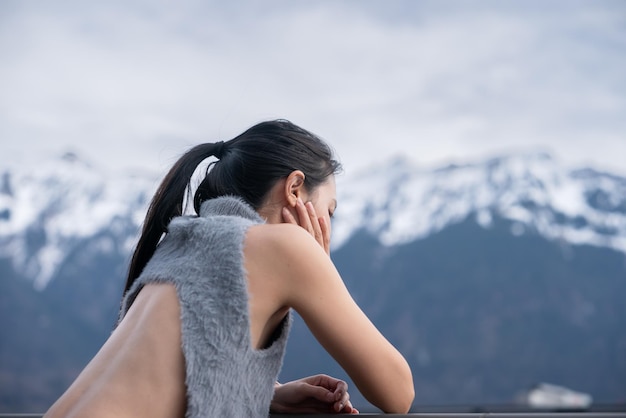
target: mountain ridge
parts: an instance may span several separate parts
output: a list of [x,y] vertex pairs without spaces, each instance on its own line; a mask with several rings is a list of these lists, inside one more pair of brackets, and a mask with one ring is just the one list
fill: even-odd
[[473,213],[481,225],[487,228],[494,213],[518,223],[515,233],[522,233],[526,227],[535,230],[548,239],[607,247],[626,253],[626,178],[587,168],[569,170],[562,166],[545,152],[491,158],[485,161],[460,165],[452,165],[432,170],[421,170],[411,167],[406,160],[400,160],[391,175],[381,177],[378,170],[352,177],[348,190],[340,190],[340,209],[334,230],[336,245],[341,246],[362,224],[385,245],[397,245],[427,236],[442,229],[449,224],[460,222]]
[[[335,240],[347,226],[347,239],[332,250],[333,261],[358,305],[387,338],[403,353],[415,375],[416,405],[513,403],[517,393],[539,382],[550,382],[591,394],[596,402],[623,402],[626,382],[626,305],[622,302],[626,289],[625,252],[585,239],[581,245],[562,233],[553,239],[544,233],[552,228],[592,231],[613,218],[613,231],[595,231],[601,237],[618,238],[625,209],[622,178],[590,169],[567,170],[545,155],[512,157],[432,169],[415,168],[409,160],[392,160],[365,173],[338,178],[339,210],[333,223]],[[157,176],[107,173],[70,155],[32,172],[0,172],[0,412],[44,411],[65,390],[109,336],[117,317],[130,252]],[[296,314],[280,379],[284,381],[323,372],[349,380],[344,371],[329,357]],[[56,263],[44,271],[52,276],[43,286],[38,280],[49,246],[58,246]],[[362,412],[370,409],[351,382],[354,403]],[[509,212],[528,214],[528,219],[506,216]],[[559,199],[549,194],[557,187]]]
[[[392,246],[421,239],[472,216],[485,228],[489,228],[495,215],[512,221],[511,233],[517,235],[533,231],[551,240],[610,248],[626,254],[626,178],[589,168],[567,169],[545,152],[507,155],[431,169],[418,168],[405,157],[393,158],[384,164],[337,179],[339,208],[333,221],[333,250],[339,249],[353,234],[362,229],[377,237],[383,245]],[[113,237],[109,246],[121,246],[119,250],[128,252],[133,246],[148,203],[157,185],[157,173],[111,173],[86,162],[71,152],[33,168],[4,170],[0,175],[0,256],[10,258],[15,268],[31,279],[38,290],[44,288],[57,272],[64,259],[87,236],[105,234]]]

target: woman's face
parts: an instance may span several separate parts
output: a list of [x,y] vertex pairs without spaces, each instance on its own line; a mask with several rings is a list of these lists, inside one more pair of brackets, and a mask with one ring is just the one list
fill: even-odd
[[317,217],[324,217],[330,227],[330,219],[333,215],[337,207],[336,187],[334,175],[330,175],[326,181],[315,188],[311,194],[303,193],[302,199],[305,203],[309,201],[313,204]]
[[[298,223],[299,216],[296,207],[295,197],[299,197],[304,203],[311,202],[318,218],[324,217],[330,231],[331,224],[330,219],[335,211],[337,206],[335,179],[333,175],[329,176],[326,181],[318,186],[310,194],[303,186],[303,176],[301,172],[295,172],[291,175],[283,182],[278,182],[270,192],[267,201],[259,208],[258,212],[269,224],[286,222]],[[289,220],[284,217],[284,210],[290,212]],[[294,188],[298,190],[297,195]]]

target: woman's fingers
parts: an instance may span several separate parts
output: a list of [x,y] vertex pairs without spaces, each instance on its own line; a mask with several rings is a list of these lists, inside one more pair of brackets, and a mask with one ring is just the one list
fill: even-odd
[[295,217],[287,207],[283,207],[282,212],[283,222],[298,225],[310,233],[321,246],[328,255],[330,255],[330,244],[331,232],[330,223],[323,217],[318,217],[314,207],[311,202],[304,203],[299,197],[295,205],[296,215]]
[[286,223],[290,223],[293,224],[298,225],[298,221],[296,219],[291,213],[287,207],[283,207],[282,212],[283,221]]
[[297,219],[287,207],[283,207],[282,211],[282,215],[284,222],[294,224],[300,226],[312,235],[314,235],[313,223],[312,225],[308,211],[304,203],[299,199],[298,199],[295,207]]
[[302,200],[298,197],[296,205],[296,210],[298,217],[299,225],[309,232],[310,234],[314,236],[314,228],[309,215],[308,210],[306,206]]
[[325,251],[329,256],[330,254],[330,244],[331,232],[330,225],[326,219],[324,217],[320,217],[319,220],[320,227],[322,236],[322,245]]
[[350,397],[347,391],[347,385],[344,381],[342,386],[337,388],[334,392],[329,389],[322,386],[310,385],[306,390],[311,398],[313,398],[320,402],[318,408],[322,411],[329,407],[334,411],[332,412],[353,414],[359,412],[352,405],[350,401]]
[[312,225],[312,234],[318,243],[324,248],[324,239],[320,225],[320,222],[317,216],[313,205],[311,202],[307,202],[305,206],[308,214],[310,224]]
[[350,396],[349,396],[347,384],[343,381],[338,381],[334,392],[335,398],[334,411],[340,412],[346,410],[351,410],[352,406],[349,400]]

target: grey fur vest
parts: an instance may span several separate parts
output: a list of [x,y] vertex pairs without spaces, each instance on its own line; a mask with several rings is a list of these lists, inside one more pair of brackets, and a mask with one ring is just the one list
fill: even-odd
[[154,282],[174,284],[177,290],[181,313],[182,348],[186,364],[187,418],[214,417],[259,417],[268,415],[275,382],[281,367],[291,320],[289,314],[277,330],[277,337],[268,348],[260,350],[253,349],[251,341],[246,273],[243,264],[243,243],[248,227],[264,222],[251,207],[238,198],[220,197],[203,203],[199,217],[184,216],[173,219],[164,238],[151,259],[124,299],[120,319],[125,314],[143,285]]

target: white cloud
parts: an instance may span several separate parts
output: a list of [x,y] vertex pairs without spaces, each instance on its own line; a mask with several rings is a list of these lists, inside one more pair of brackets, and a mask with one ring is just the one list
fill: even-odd
[[454,2],[449,9],[436,2],[395,2],[387,10],[375,2],[273,2],[261,6],[253,2],[189,2],[177,3],[136,1],[86,5],[79,2],[5,6],[0,35],[0,89],[0,165],[15,163],[34,149],[48,151],[70,146],[95,159],[104,158],[113,167],[132,165],[165,166],[190,143],[230,138],[257,121],[284,116],[328,139],[350,171],[399,152],[426,164],[532,147],[548,148],[570,163],[588,163],[625,173],[620,156],[626,151],[626,35],[623,3],[584,3],[554,2],[549,10],[540,3],[512,7],[490,2],[476,10]]

